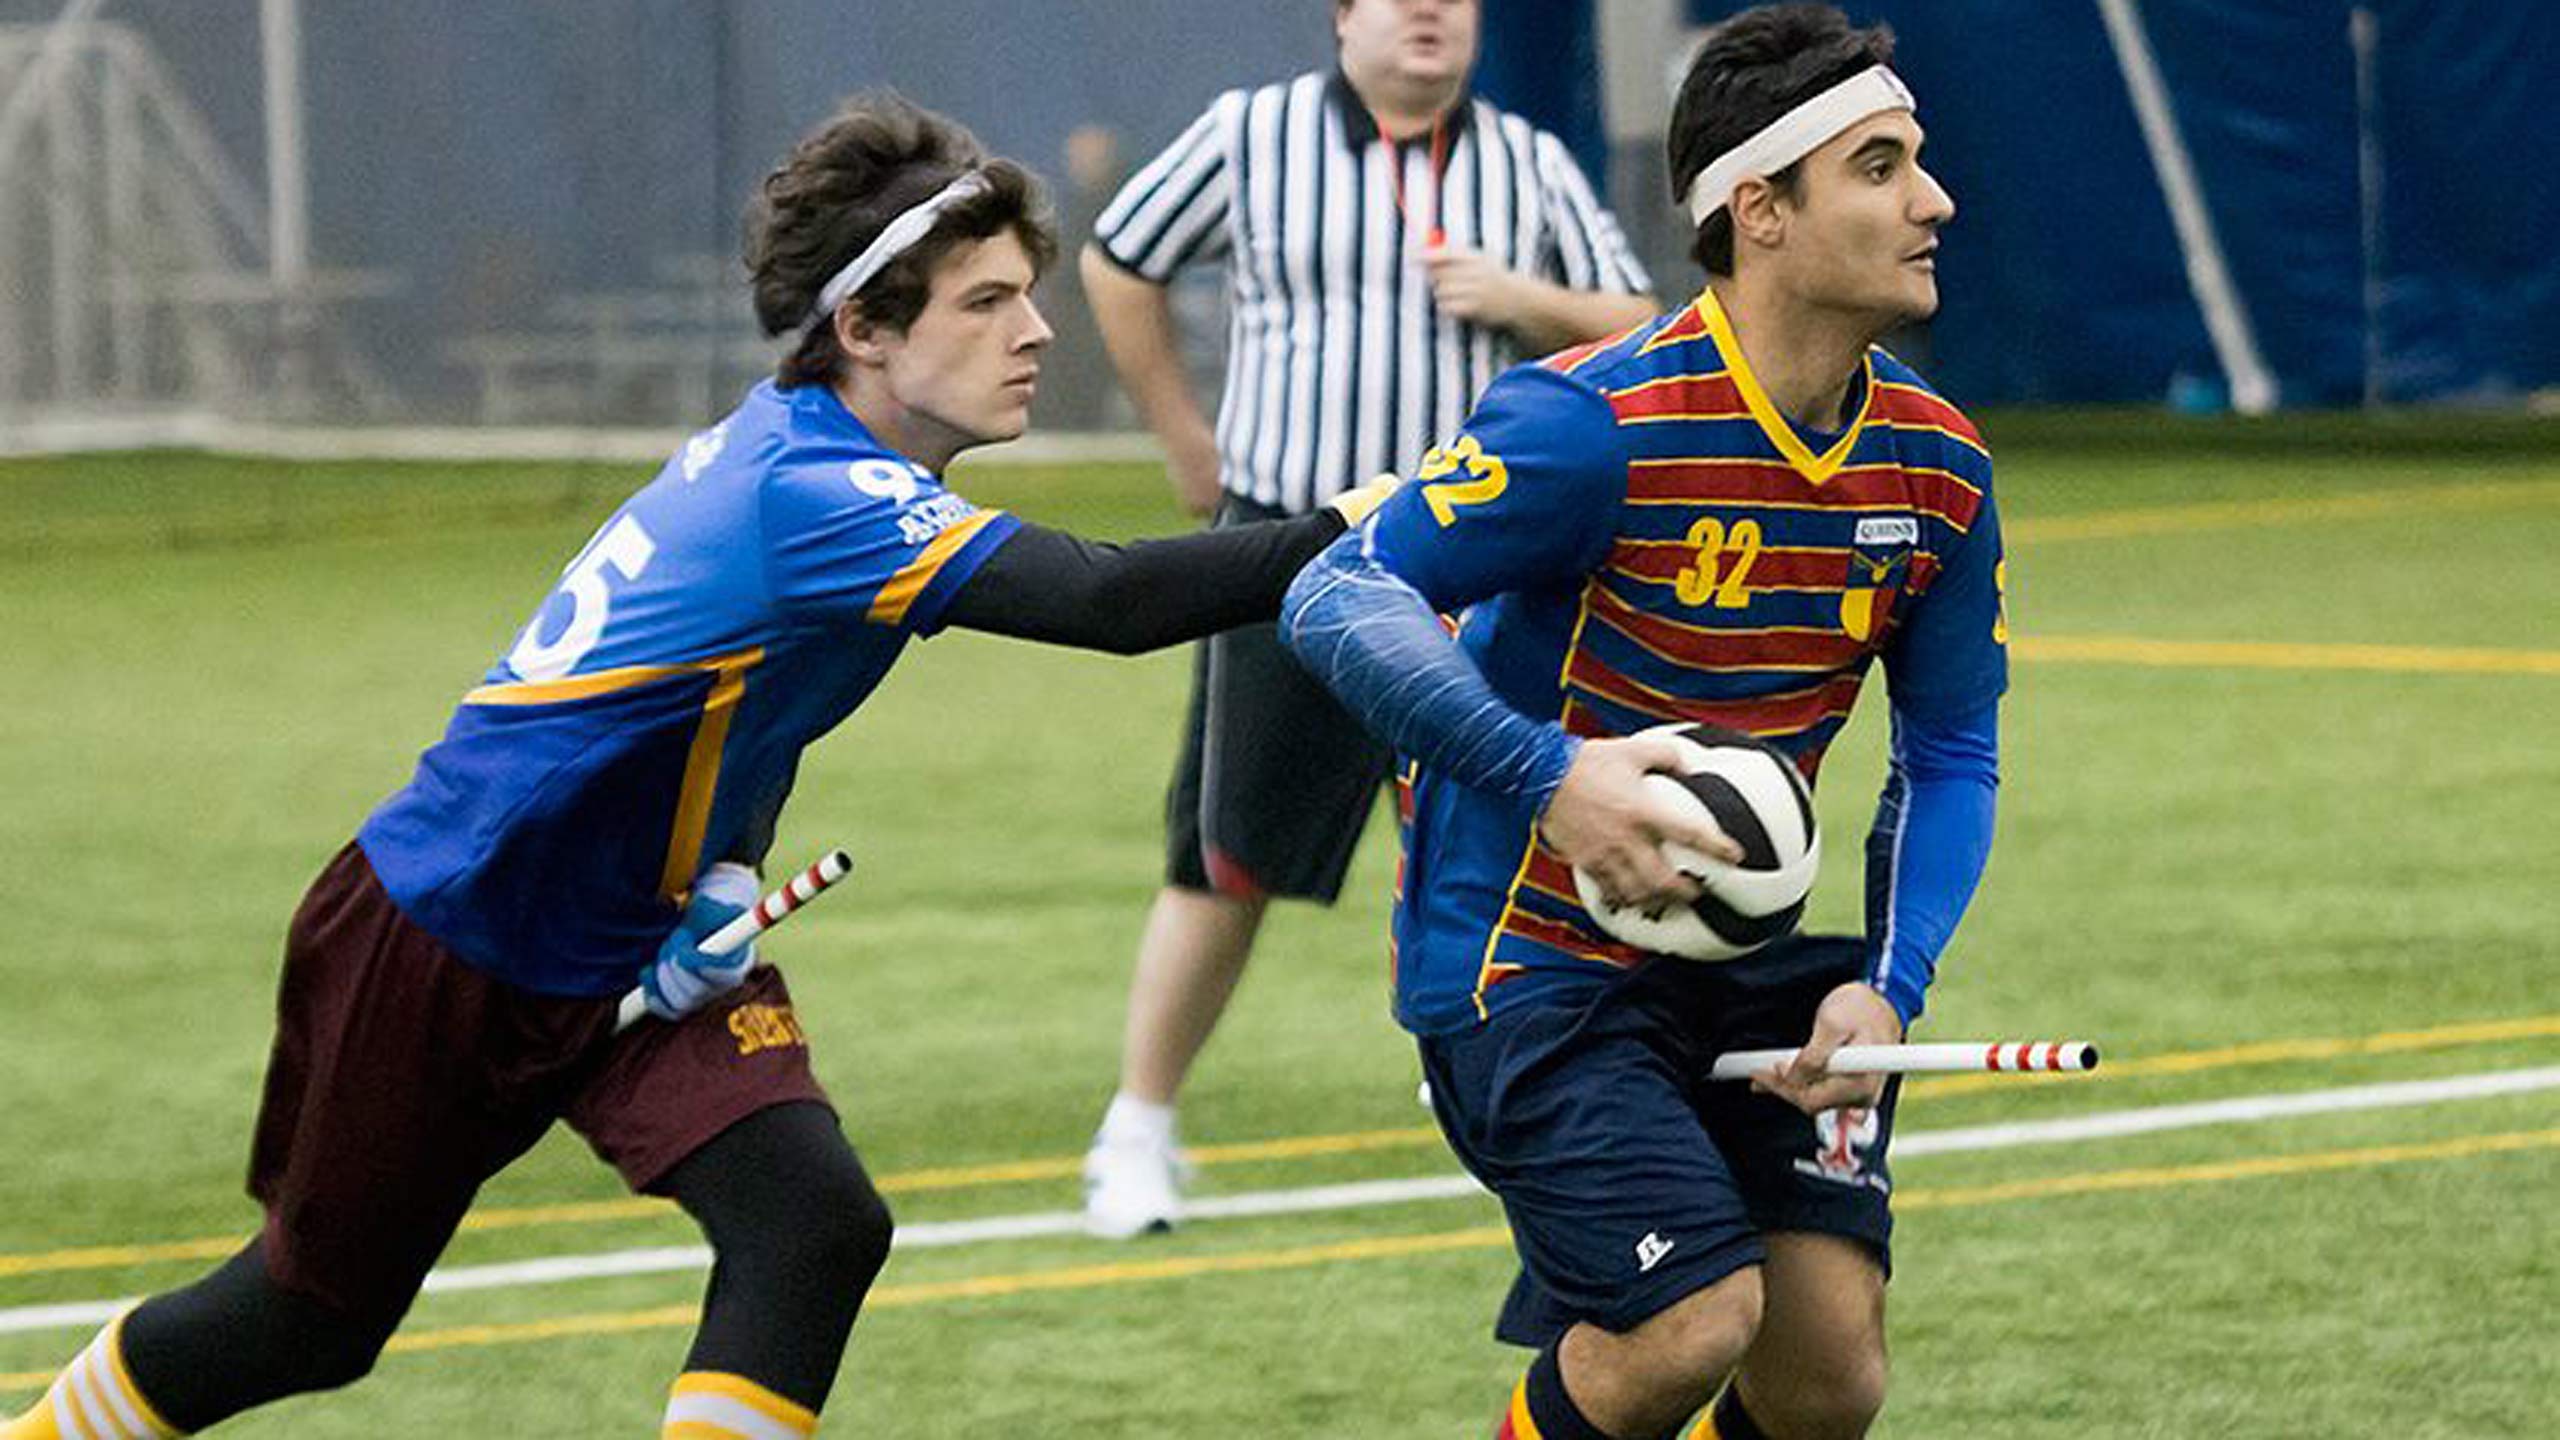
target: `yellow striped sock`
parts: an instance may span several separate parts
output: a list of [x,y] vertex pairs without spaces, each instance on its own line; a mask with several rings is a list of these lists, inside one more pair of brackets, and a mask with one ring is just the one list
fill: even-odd
[[1729,1379],[1726,1384],[1689,1425],[1678,1432],[1678,1440],[1724,1440],[1715,1418],[1717,1407],[1732,1384]]
[[1530,1410],[1526,1378],[1516,1385],[1503,1426],[1497,1431],[1497,1440],[1545,1440]]
[[661,1440],[808,1440],[818,1425],[818,1414],[740,1376],[713,1372],[689,1372],[679,1377],[672,1388]]
[[32,1410],[0,1427],[0,1440],[174,1440],[180,1433],[163,1422],[133,1384],[121,1354],[121,1317],[111,1323],[55,1378],[42,1400]]

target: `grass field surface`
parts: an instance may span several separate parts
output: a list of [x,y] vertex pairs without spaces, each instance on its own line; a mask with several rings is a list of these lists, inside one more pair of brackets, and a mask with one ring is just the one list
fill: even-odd
[[[1987,881],[1942,968],[1925,1035],[2093,1038],[2108,1056],[2094,1077],[1915,1084],[1902,1114],[1906,1137],[2246,1100],[2218,1122],[1902,1157],[1887,1437],[2524,1437],[2560,1424],[2560,656],[2560,427],[2474,419],[2175,424],[2152,416],[1994,416],[2015,642],[2000,833]],[[241,1185],[284,922],[307,879],[410,766],[593,525],[643,473],[615,466],[286,465],[170,453],[0,464],[0,608],[10,628],[9,703],[0,709],[0,911],[18,935],[0,965],[0,1413],[29,1401],[89,1326],[41,1316],[179,1283],[255,1228]],[[1485,1436],[1524,1359],[1487,1335],[1512,1266],[1497,1206],[1462,1190],[1311,1208],[1313,1187],[1453,1176],[1415,1096],[1412,1048],[1385,1014],[1384,909],[1394,841],[1379,823],[1340,908],[1281,910],[1183,1109],[1206,1198],[1291,1205],[1125,1246],[1047,1232],[902,1250],[858,1329],[827,1433],[938,1436]],[[1075,1158],[1112,1087],[1130,952],[1159,867],[1159,812],[1188,658],[1111,660],[956,633],[915,648],[868,708],[809,755],[776,859],[850,848],[855,878],[772,941],[854,1140],[913,1229],[1073,1210]],[[371,1380],[231,1423],[239,1437],[651,1434],[702,1279],[680,1256],[651,1271],[430,1293]],[[694,1245],[681,1215],[629,1199],[575,1140],[558,1135],[493,1184],[446,1264],[467,1269]],[[1158,476],[1140,467],[963,469],[963,489],[1042,520],[1120,536],[1176,528]],[[1855,923],[1858,847],[1881,771],[1881,694],[1873,695],[1822,776],[1831,854],[1812,924]],[[2335,1108],[2293,1114],[2276,1102],[2334,1092]]]

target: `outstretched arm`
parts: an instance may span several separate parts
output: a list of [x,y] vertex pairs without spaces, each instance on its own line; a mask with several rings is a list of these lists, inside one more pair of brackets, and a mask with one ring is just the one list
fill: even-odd
[[1098,542],[1046,527],[1024,524],[970,577],[942,615],[945,624],[1063,645],[1126,654],[1139,653],[1274,617],[1292,577],[1355,517],[1367,514],[1392,487],[1392,478],[1344,493],[1306,516],[1213,529],[1178,537],[1117,543]]
[[1273,617],[1289,580],[1305,562],[1343,531],[1343,519],[1330,509],[1302,517],[1120,544],[1091,541],[1063,531],[1025,524],[974,574],[944,612],[945,624],[1044,642],[1123,654],[1139,653]]
[[1535,812],[1543,811],[1568,773],[1580,743],[1554,722],[1533,721],[1501,701],[1474,664],[1456,649],[1427,600],[1380,562],[1362,534],[1336,540],[1290,587],[1281,614],[1281,639],[1297,659],[1398,752],[1471,788],[1516,798]]

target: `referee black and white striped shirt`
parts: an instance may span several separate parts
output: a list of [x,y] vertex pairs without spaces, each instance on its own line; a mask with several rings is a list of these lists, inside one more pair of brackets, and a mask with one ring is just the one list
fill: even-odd
[[1651,281],[1560,139],[1470,94],[1460,97],[1439,135],[1389,143],[1339,70],[1222,94],[1176,141],[1130,179],[1096,223],[1094,242],[1118,266],[1159,285],[1192,261],[1226,260],[1230,327],[1226,380],[1215,428],[1226,490],[1288,514],[1302,512],[1388,468],[1409,474],[1430,446],[1456,430],[1477,394],[1520,356],[1505,332],[1440,314],[1419,256],[1434,234],[1572,290],[1645,293]]

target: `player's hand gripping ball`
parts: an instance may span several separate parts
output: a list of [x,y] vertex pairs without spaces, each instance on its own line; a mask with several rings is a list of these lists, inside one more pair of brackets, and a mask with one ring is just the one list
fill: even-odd
[[1693,905],[1650,912],[1610,904],[1590,875],[1576,866],[1574,876],[1581,904],[1612,938],[1644,950],[1697,961],[1722,961],[1746,955],[1795,928],[1819,868],[1820,844],[1811,791],[1793,762],[1772,746],[1746,733],[1709,725],[1667,725],[1648,731],[1680,739],[1689,753],[1684,774],[1650,773],[1643,782],[1682,803],[1701,807],[1745,851],[1741,864],[1729,864],[1678,845],[1664,845],[1664,857],[1673,867],[1701,883],[1704,892]]

